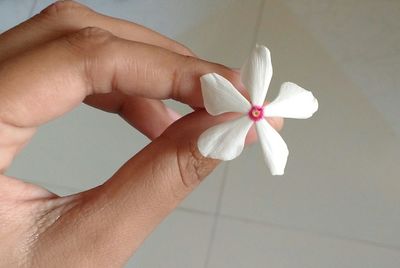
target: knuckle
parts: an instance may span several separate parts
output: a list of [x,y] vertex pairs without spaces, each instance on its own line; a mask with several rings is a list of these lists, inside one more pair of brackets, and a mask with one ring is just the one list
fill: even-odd
[[97,52],[100,49],[107,46],[113,39],[114,36],[109,32],[103,29],[95,27],[88,27],[83,29],[82,29],[77,32],[70,35],[66,37],[69,44],[74,48],[85,55],[90,55]]
[[200,83],[200,80],[193,81],[193,70],[196,70],[199,61],[196,57],[182,55],[177,58],[177,63],[172,75],[171,97],[176,100],[180,100],[183,98],[182,94],[182,90],[181,90],[183,86],[187,88],[197,88],[198,84],[192,84],[195,83]]
[[89,8],[83,5],[71,0],[62,0],[54,3],[47,7],[43,10],[41,11],[40,15],[47,17],[64,20],[67,19],[74,19],[78,16],[81,16],[86,15],[91,12],[92,12]]
[[[100,28],[93,27],[89,27],[80,30],[77,32],[65,37],[66,45],[73,55],[79,59],[82,65],[81,65],[84,78],[87,85],[88,95],[96,88],[97,92],[108,93],[112,85],[108,86],[109,78],[107,68],[110,69],[110,58],[112,61],[112,53],[113,49],[111,45],[115,37],[109,32]],[[98,74],[102,72],[102,76]]]
[[201,155],[197,148],[196,142],[189,142],[186,146],[182,147],[178,147],[177,154],[177,158],[178,166],[182,182],[185,187],[191,189],[198,185],[215,167],[219,161],[217,160],[207,158]]

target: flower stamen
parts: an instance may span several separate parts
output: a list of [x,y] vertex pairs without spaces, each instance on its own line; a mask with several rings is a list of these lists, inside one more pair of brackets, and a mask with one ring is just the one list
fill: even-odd
[[253,106],[248,113],[248,115],[250,118],[252,120],[256,122],[263,118],[264,114],[264,110],[263,107],[259,106]]

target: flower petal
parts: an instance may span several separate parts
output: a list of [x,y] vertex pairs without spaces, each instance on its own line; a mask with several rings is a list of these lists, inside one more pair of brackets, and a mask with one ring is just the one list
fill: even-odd
[[253,123],[247,115],[234,120],[225,122],[221,124],[212,127],[208,129],[200,135],[197,145],[200,152],[203,156],[223,160],[231,160],[237,157],[242,151],[244,147],[245,139],[248,132]]
[[251,101],[253,105],[262,106],[264,103],[273,72],[272,67],[270,52],[266,47],[257,45],[246,62],[243,66],[241,70],[241,78],[242,82],[248,90],[250,95]]
[[287,146],[285,142],[276,130],[265,120],[261,120],[256,123],[256,128],[258,135],[263,151],[265,160],[270,169],[272,175],[283,175],[287,160],[289,152]]
[[205,107],[208,113],[212,115],[218,115],[227,112],[234,112],[247,113],[251,107],[250,103],[246,100],[244,96],[240,94],[237,90],[228,80],[221,76],[216,73],[209,73],[200,77],[201,83],[202,93]]
[[288,118],[305,119],[311,117],[318,109],[318,102],[311,92],[306,90],[295,84],[290,82],[286,82],[282,84],[278,97],[272,102],[264,107],[264,116],[271,117],[281,117]]

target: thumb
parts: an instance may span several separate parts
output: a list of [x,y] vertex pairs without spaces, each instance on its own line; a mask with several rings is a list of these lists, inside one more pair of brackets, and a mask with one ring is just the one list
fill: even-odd
[[[231,118],[236,115],[226,115],[215,117],[209,115],[203,110],[199,110],[179,120],[172,125],[159,137],[123,165],[111,179],[93,193],[100,199],[95,202],[102,208],[101,202],[107,202],[113,213],[113,219],[117,221],[128,242],[127,232],[132,235],[130,243],[134,240],[137,247],[151,231],[156,226],[218,165],[221,161],[203,157],[197,149],[197,139],[202,132],[213,125]],[[104,196],[108,197],[103,200]]]
[[[205,177],[218,165],[219,161],[203,157],[197,149],[197,139],[202,132],[213,125],[237,116],[231,114],[214,117],[207,114],[205,110],[199,110],[173,123],[166,131],[128,161],[104,184],[98,187],[71,197],[65,197],[66,200],[72,200],[71,205],[64,208],[62,214],[41,236],[42,245],[46,250],[40,250],[41,258],[55,260],[64,256],[58,252],[67,252],[71,256],[84,256],[85,260],[94,266],[111,267],[122,266],[150,233],[201,181]],[[71,267],[76,266],[75,260],[71,258],[66,266]],[[65,264],[65,258],[57,261]],[[45,247],[46,241],[51,246]],[[62,243],[53,243],[60,240]]]
[[[216,124],[237,117],[233,114],[226,114],[216,117],[210,116],[203,110],[198,110],[174,123],[161,135],[123,165],[105,184],[76,196],[64,197],[71,204],[62,208],[62,214],[41,236],[41,242],[51,245],[47,247],[43,246],[46,250],[40,250],[40,254],[43,259],[49,259],[65,264],[66,260],[60,252],[67,252],[71,256],[84,256],[85,261],[94,266],[109,267],[122,266],[150,233],[201,181],[205,177],[218,165],[219,161],[203,157],[197,149],[197,139],[203,131]],[[79,259],[69,258],[67,267],[73,267],[83,263]],[[282,119],[269,122],[276,128],[281,128]],[[253,129],[249,133],[247,141],[255,141],[255,133]],[[63,243],[53,243],[60,240]]]

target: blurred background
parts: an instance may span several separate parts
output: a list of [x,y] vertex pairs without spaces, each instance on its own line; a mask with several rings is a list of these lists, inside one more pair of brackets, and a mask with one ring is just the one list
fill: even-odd
[[[312,91],[319,100],[320,109],[311,120],[287,120],[282,134],[291,151],[284,177],[272,177],[263,162],[259,145],[251,146],[237,159],[223,164],[173,213],[167,218],[145,243],[126,267],[201,268],[271,267],[276,268],[359,267],[400,268],[400,177],[399,173],[400,129],[400,1],[396,0],[165,0],[141,1],[137,0],[86,0],[81,2],[102,13],[140,23],[183,43],[203,58],[239,68],[256,43],[265,45],[271,49],[274,74],[268,98],[275,97],[282,81],[292,81]],[[71,113],[42,127],[32,141],[18,157],[7,175],[25,178],[61,195],[68,194],[91,188],[104,182],[124,162],[149,142],[146,138],[117,117],[82,105]],[[0,0],[0,31],[4,31],[37,13],[53,1],[29,0]],[[181,105],[170,102],[179,112],[189,112]]]

